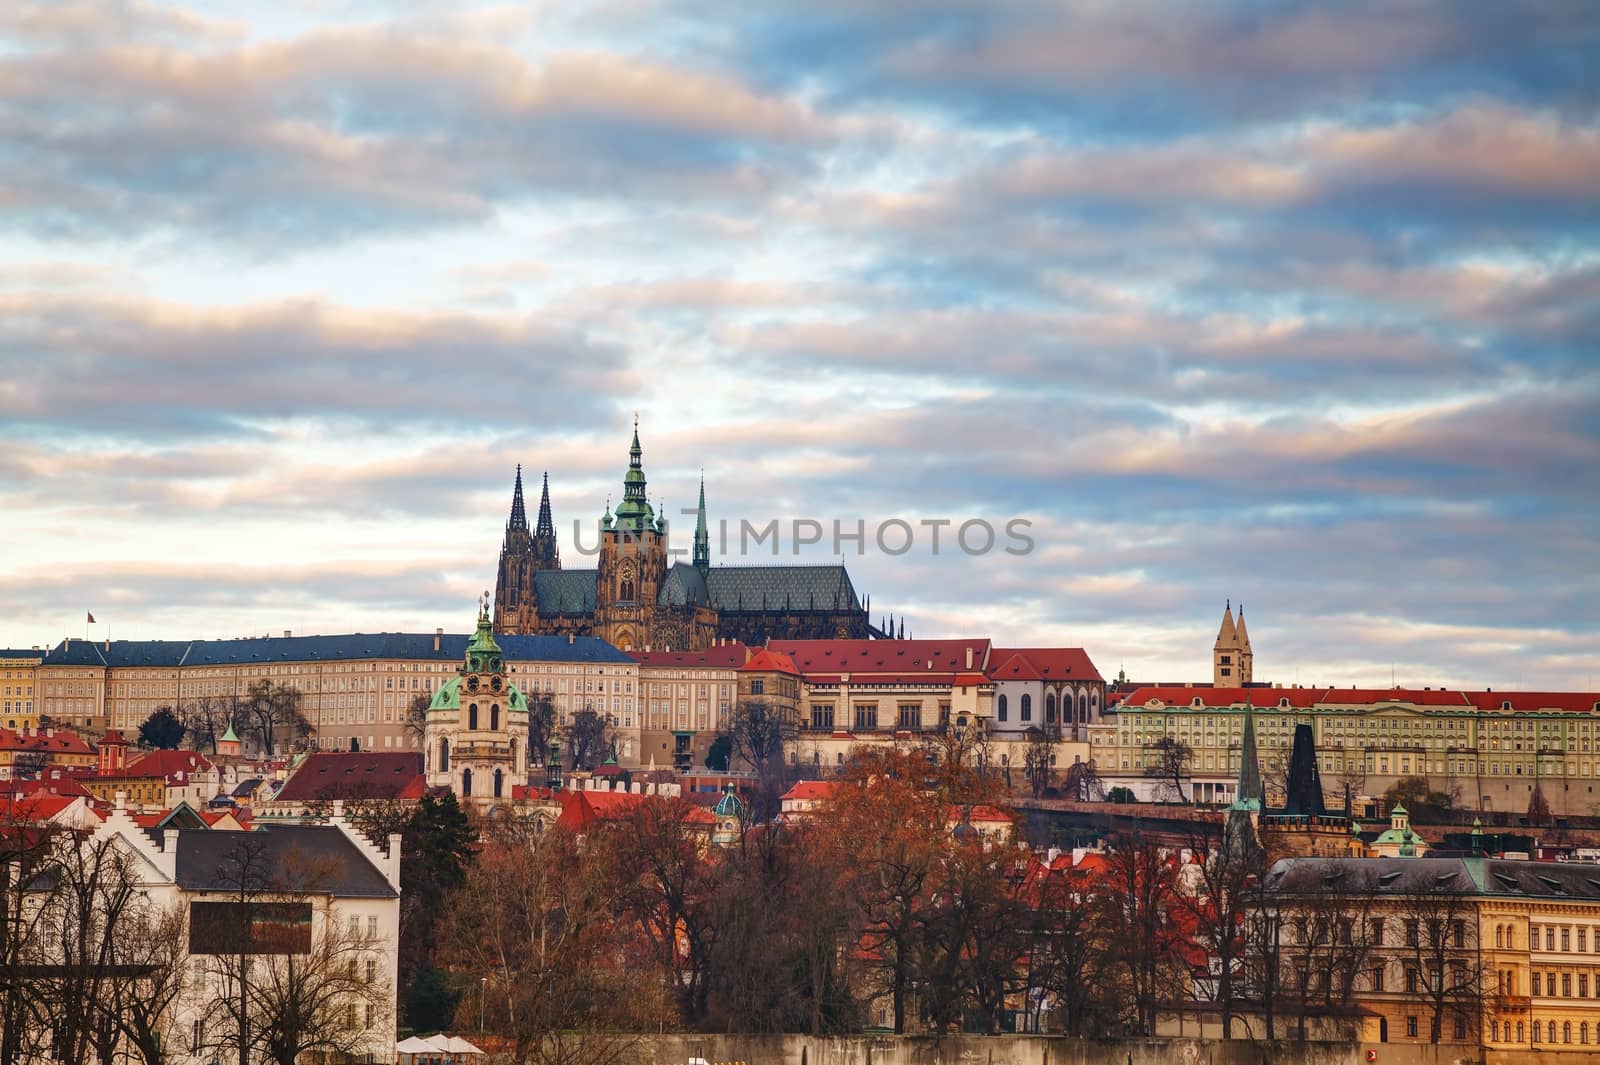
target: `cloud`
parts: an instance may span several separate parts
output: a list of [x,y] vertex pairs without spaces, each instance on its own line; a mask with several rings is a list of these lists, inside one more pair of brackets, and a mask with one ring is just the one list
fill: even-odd
[[129,234],[175,227],[198,230],[215,242],[316,243],[402,227],[484,221],[504,206],[541,193],[583,199],[599,192],[668,199],[759,199],[807,167],[806,149],[833,136],[829,122],[795,99],[758,94],[729,74],[687,68],[648,56],[566,51],[533,60],[486,40],[363,26],[311,30],[292,39],[195,48],[147,42],[107,42],[84,48],[35,48],[0,58],[0,128],[14,224],[35,232]]
[[[408,427],[509,428],[534,420],[550,424],[577,424],[609,409],[610,397],[635,388],[625,354],[613,346],[521,316],[362,310],[308,299],[218,309],[143,299],[0,292],[0,363],[6,367],[0,414],[15,427],[71,435],[157,437],[257,434],[268,424],[315,417],[357,423],[377,432],[406,432]],[[543,387],[525,392],[504,388],[505,381],[539,381]]]

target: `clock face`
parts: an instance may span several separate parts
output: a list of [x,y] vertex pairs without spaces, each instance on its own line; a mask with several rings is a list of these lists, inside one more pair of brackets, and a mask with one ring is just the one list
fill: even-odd
[[467,679],[467,686],[470,691],[476,691],[479,686],[479,680],[476,676],[472,676]]
[[502,688],[502,680],[498,677],[494,677],[491,681],[491,689],[497,692]]

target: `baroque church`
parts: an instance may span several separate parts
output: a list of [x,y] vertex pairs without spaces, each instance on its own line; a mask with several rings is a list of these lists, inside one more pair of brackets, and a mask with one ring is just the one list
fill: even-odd
[[670,559],[667,520],[648,503],[638,430],[635,423],[622,499],[613,515],[608,505],[601,520],[598,568],[562,569],[550,505],[546,473],[535,525],[529,530],[519,465],[499,563],[494,604],[494,630],[501,634],[598,635],[622,650],[701,650],[721,639],[759,645],[770,639],[858,639],[878,636],[843,564],[779,565],[711,565],[703,478],[701,484],[691,561]]

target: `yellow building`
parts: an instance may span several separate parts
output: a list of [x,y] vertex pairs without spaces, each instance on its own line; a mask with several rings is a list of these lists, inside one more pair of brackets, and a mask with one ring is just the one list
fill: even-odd
[[[62,641],[37,668],[38,706],[56,722],[74,724],[94,733],[116,728],[131,736],[158,707],[188,708],[209,701],[225,707],[259,681],[290,686],[300,691],[300,709],[314,730],[312,743],[325,750],[421,750],[422,731],[410,723],[407,710],[415,699],[428,699],[456,674],[468,637],[438,630],[432,634],[358,634],[268,637],[213,641]],[[503,639],[508,672],[524,693],[549,693],[560,720],[589,707],[613,717],[621,757],[631,765],[640,749],[635,705],[638,667],[630,658],[594,637],[514,636]],[[281,750],[289,737],[278,737]]]
[[1282,923],[1280,974],[1292,983],[1302,971],[1314,986],[1322,969],[1336,976],[1353,973],[1353,1006],[1367,1015],[1364,1042],[1430,1043],[1436,1018],[1440,1044],[1500,1051],[1582,1051],[1600,1045],[1600,881],[1595,866],[1486,858],[1418,858],[1294,858],[1275,863],[1265,882]]
[[1192,751],[1186,769],[1187,796],[1196,802],[1231,802],[1245,707],[1253,707],[1270,802],[1282,801],[1276,791],[1287,768],[1296,723],[1312,725],[1328,808],[1343,810],[1347,792],[1353,800],[1380,796],[1401,777],[1424,777],[1430,789],[1452,795],[1458,808],[1524,812],[1537,785],[1557,815],[1600,815],[1600,692],[1503,692],[1436,689],[1361,689],[1153,686],[1136,689],[1107,710],[1104,724],[1089,730],[1101,780],[1131,788],[1144,800],[1155,783],[1147,774],[1158,758],[1156,743],[1170,735]]
[[642,765],[654,760],[658,767],[684,770],[701,767],[715,735],[727,730],[739,692],[739,669],[750,659],[752,649],[738,642],[718,641],[706,649],[690,651],[636,650],[629,655],[637,663],[640,694]]
[[35,648],[30,650],[12,649],[0,649],[0,725],[11,730],[37,727],[38,717],[35,692],[36,670],[44,657],[44,652]]

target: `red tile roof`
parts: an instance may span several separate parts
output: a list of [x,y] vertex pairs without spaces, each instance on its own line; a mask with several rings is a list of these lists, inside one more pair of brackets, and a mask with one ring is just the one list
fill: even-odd
[[800,671],[793,659],[786,654],[768,649],[760,649],[740,669],[747,671],[778,672],[799,675]]
[[631,651],[626,653],[642,666],[651,667],[737,669],[744,665],[749,657],[751,649],[743,643],[729,643],[697,651]]
[[96,752],[75,732],[62,729],[53,729],[50,733],[34,731],[23,733],[7,729],[0,729],[0,750],[43,752],[47,754],[76,755],[92,755]]
[[1600,702],[1600,693],[1586,692],[1485,691],[1463,693],[1472,704],[1482,710],[1494,711],[1501,710],[1506,703],[1514,712],[1554,711],[1592,713]]
[[1248,701],[1257,708],[1279,707],[1285,699],[1289,706],[1299,708],[1311,707],[1321,701],[1326,688],[1235,688],[1151,686],[1137,689],[1125,699],[1123,704],[1131,708],[1144,707],[1154,700],[1168,706],[1190,707],[1197,697],[1205,707],[1224,707],[1243,706]]
[[1024,671],[1031,670],[1046,680],[1088,680],[1098,682],[1104,680],[1083,648],[996,648],[991,651],[988,675],[994,679],[1033,679],[1008,672],[1014,670]]
[[839,786],[839,782],[829,781],[806,780],[797,782],[781,796],[781,800],[824,801],[831,799]]
[[[905,675],[914,672],[931,674],[982,670],[987,667],[991,642],[986,638],[932,640],[811,640],[771,641],[767,649],[788,655],[804,675],[849,673]],[[967,660],[968,648],[972,653],[971,665]]]
[[426,789],[421,752],[318,752],[308,756],[275,797],[275,802],[312,802],[339,799],[420,799]]
[[1459,691],[1410,689],[1398,688],[1388,689],[1329,689],[1321,702],[1338,705],[1359,705],[1393,701],[1428,706],[1456,706],[1465,707],[1471,705],[1467,698]]
[[165,777],[169,785],[182,785],[192,778],[196,772],[210,772],[214,767],[204,756],[190,750],[156,750],[145,754],[129,763],[122,775],[128,776]]
[[[645,803],[671,801],[658,796],[624,792],[576,790],[563,792],[558,796],[563,809],[557,820],[557,824],[579,831],[598,823],[623,821],[629,818],[635,810]],[[716,819],[708,810],[686,804],[684,820],[689,825],[713,825]]]

